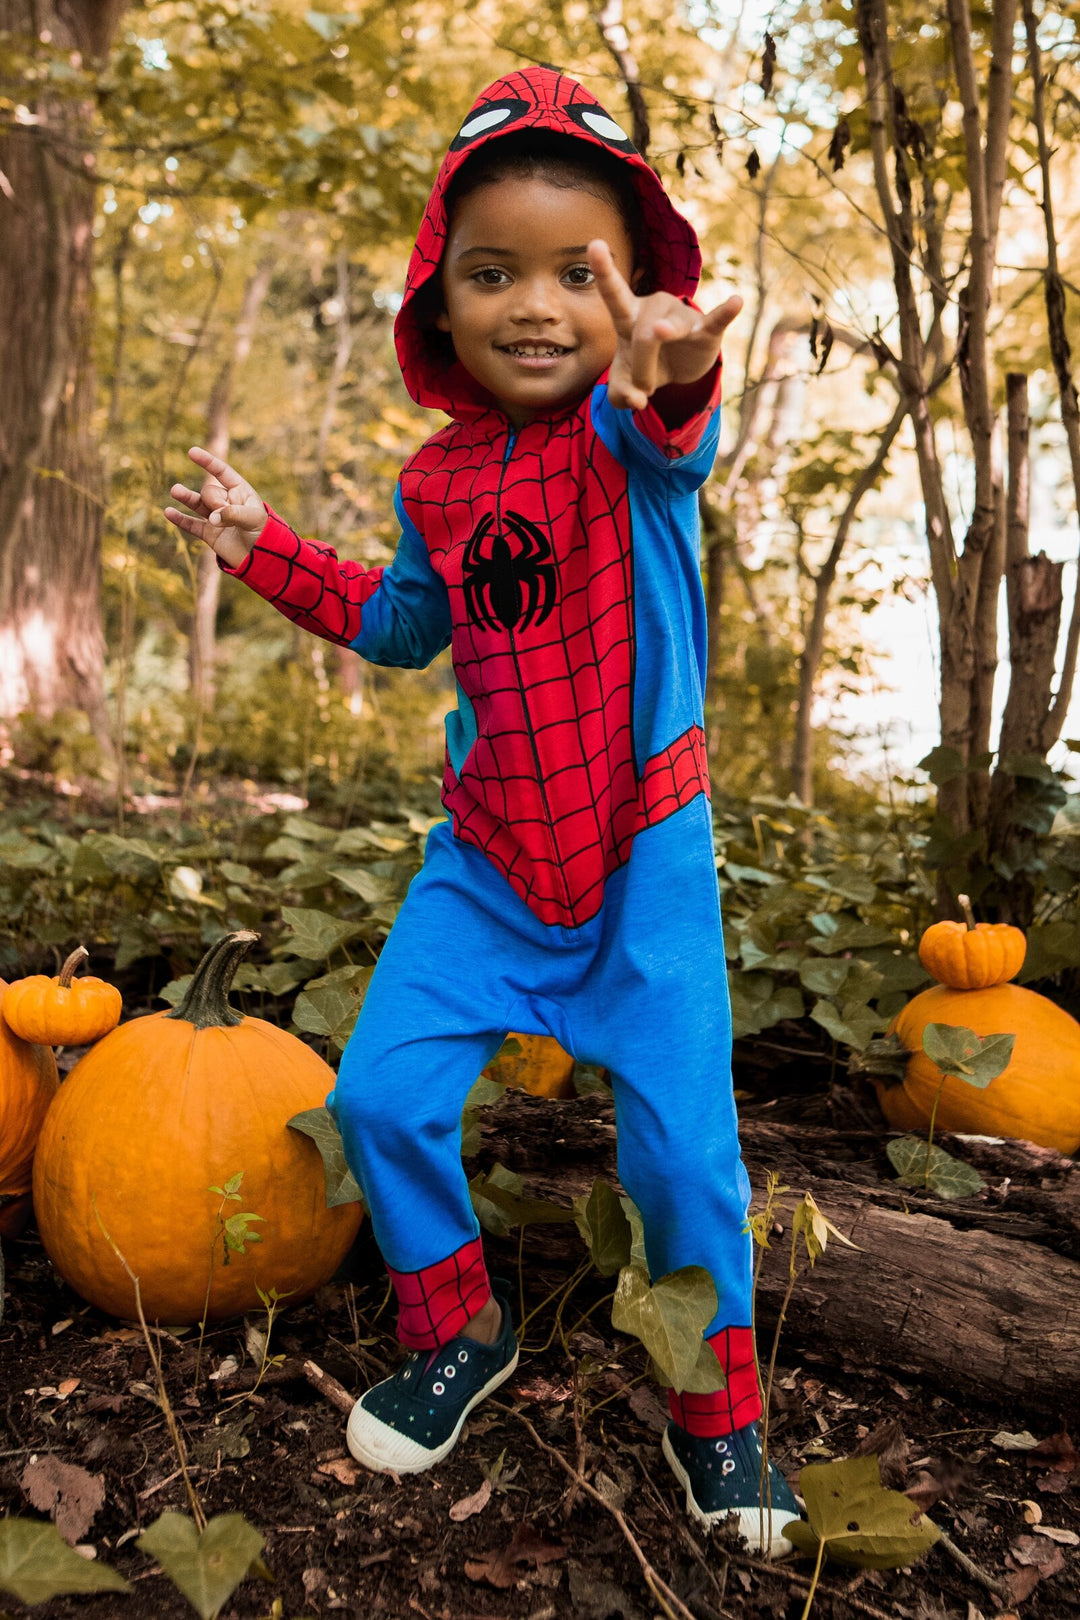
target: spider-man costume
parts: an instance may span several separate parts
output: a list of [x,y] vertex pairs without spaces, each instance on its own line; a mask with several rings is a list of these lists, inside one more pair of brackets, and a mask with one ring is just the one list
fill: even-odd
[[553,1034],[580,1060],[604,1064],[614,1080],[621,1180],[642,1211],[652,1276],[697,1264],[713,1273],[721,1303],[710,1335],[729,1376],[723,1397],[683,1397],[672,1409],[695,1432],[720,1434],[759,1415],[749,1330],[748,1184],[739,1157],[730,1073],[730,1026],[703,733],[704,609],[697,543],[696,491],[711,469],[719,430],[719,362],[707,407],[674,429],[654,410],[615,410],[602,376],[584,399],[532,418],[518,430],[417,314],[417,295],[438,271],[446,237],[445,189],[473,151],[513,129],[551,129],[623,156],[644,217],[641,253],[653,286],[690,299],[701,263],[695,235],[623,132],[584,87],[548,68],[528,68],[496,82],[475,103],[445,157],[418,234],[395,332],[402,372],[413,399],[452,418],[405,463],[395,499],[402,539],[389,567],[365,569],[294,533],[274,512],[237,575],[295,622],[382,665],[422,667],[451,644],[459,706],[448,718],[443,801],[451,819],[432,830],[425,860],[384,948],[330,1102],[397,1290],[403,1342],[432,1348],[457,1333],[490,1294],[476,1223],[460,1161],[460,1112],[467,1089],[510,1030]]

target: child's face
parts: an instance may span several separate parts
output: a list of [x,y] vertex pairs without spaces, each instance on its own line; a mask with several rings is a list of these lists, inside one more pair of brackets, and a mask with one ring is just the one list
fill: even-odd
[[455,211],[443,259],[442,286],[445,307],[436,324],[451,335],[458,358],[472,377],[497,399],[515,426],[584,394],[610,364],[616,351],[616,330],[584,257],[586,244],[598,237],[606,241],[623,276],[632,280],[633,250],[627,230],[615,206],[587,192],[553,186],[540,179],[508,179],[485,184],[465,197]]

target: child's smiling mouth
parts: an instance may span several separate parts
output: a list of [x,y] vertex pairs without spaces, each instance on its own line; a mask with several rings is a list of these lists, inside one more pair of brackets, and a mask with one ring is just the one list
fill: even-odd
[[547,342],[520,342],[496,346],[498,351],[506,355],[512,360],[531,369],[546,369],[562,358],[574,352],[570,347]]

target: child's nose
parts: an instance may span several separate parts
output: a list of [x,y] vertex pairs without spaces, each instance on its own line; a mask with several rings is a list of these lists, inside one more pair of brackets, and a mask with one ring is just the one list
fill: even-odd
[[527,278],[517,284],[519,295],[513,317],[519,321],[556,320],[559,316],[560,308],[556,288],[545,278]]

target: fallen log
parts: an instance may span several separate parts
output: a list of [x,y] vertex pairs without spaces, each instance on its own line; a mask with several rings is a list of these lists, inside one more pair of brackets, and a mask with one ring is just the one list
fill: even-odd
[[[744,1157],[756,1192],[763,1187],[765,1169],[776,1171],[791,1190],[782,1201],[781,1227],[806,1191],[857,1249],[834,1242],[812,1270],[803,1251],[782,1337],[783,1360],[807,1360],[864,1373],[872,1368],[917,1378],[949,1392],[1070,1420],[1080,1416],[1080,1204],[1080,1170],[1070,1162],[1020,1144],[951,1142],[992,1178],[981,1197],[951,1203],[898,1185],[883,1154],[887,1131],[841,1131],[746,1118],[741,1127]],[[555,1103],[514,1095],[489,1113],[483,1125],[484,1163],[497,1159],[525,1175],[529,1194],[565,1203],[588,1188],[597,1174],[615,1182],[615,1128],[610,1099],[600,1096]],[[757,1307],[760,1327],[771,1334],[788,1282],[790,1246],[787,1230],[777,1232],[763,1262]],[[551,1258],[576,1239],[567,1228],[546,1227],[527,1234],[528,1253]]]

